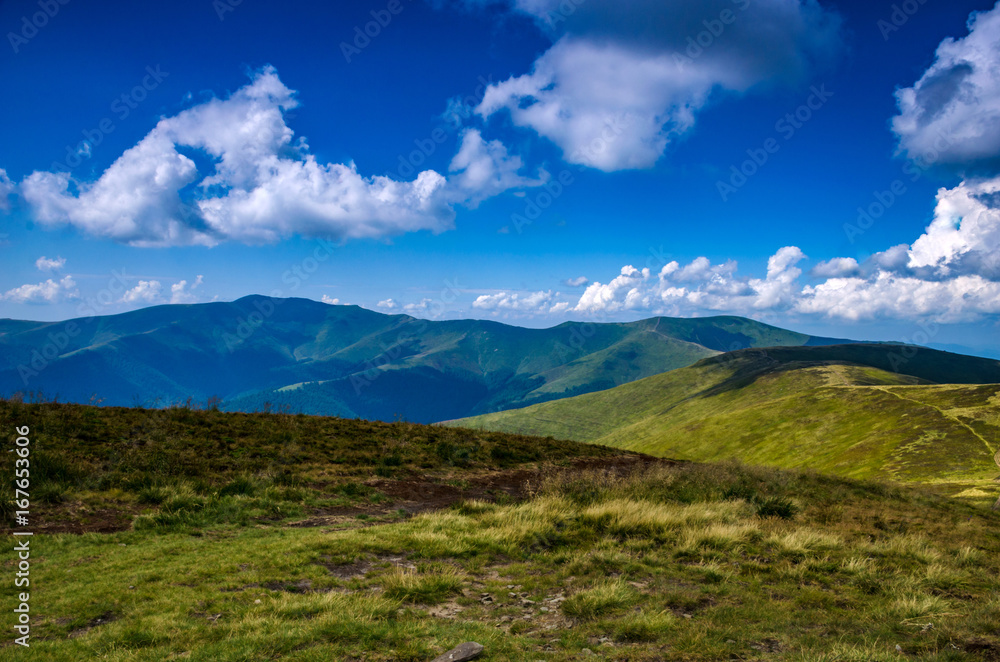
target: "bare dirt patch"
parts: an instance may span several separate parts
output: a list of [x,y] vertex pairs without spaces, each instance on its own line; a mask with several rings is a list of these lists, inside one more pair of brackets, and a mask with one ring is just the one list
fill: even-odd
[[645,455],[627,455],[613,458],[584,458],[572,461],[568,466],[543,465],[536,467],[462,475],[461,487],[427,477],[398,480],[373,480],[366,483],[390,497],[392,503],[386,511],[404,510],[410,514],[445,508],[465,500],[495,501],[501,497],[517,500],[525,500],[547,475],[564,472],[576,472],[598,470],[613,475],[626,476],[639,469],[656,464],[674,465],[678,462]]
[[108,611],[92,619],[83,627],[72,630],[68,635],[69,638],[77,638],[87,633],[91,630],[102,625],[109,623],[116,620],[117,616],[115,613]]
[[971,654],[979,656],[983,659],[991,662],[1000,660],[1000,644],[988,640],[983,638],[978,638],[966,642],[964,647],[965,651]]

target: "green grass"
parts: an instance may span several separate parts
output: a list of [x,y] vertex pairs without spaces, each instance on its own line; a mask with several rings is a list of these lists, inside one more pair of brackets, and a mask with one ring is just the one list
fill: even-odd
[[[999,473],[992,456],[1000,449],[1000,386],[993,384],[930,384],[920,378],[838,360],[804,361],[842,352],[857,353],[856,359],[878,363],[890,349],[858,348],[808,348],[753,350],[735,353],[604,391],[535,406],[451,422],[456,426],[544,435],[590,442],[668,457],[706,461],[737,458],[748,463],[817,470],[850,477],[950,483],[952,491],[975,489],[996,492],[991,481]],[[947,373],[941,357],[929,354],[926,362],[910,366],[920,374]]]
[[[735,463],[619,463],[622,451],[595,445],[481,431],[271,414],[248,415],[181,409],[154,411],[0,401],[0,422],[32,427],[32,495],[46,494],[44,503],[32,504],[30,660],[115,662],[279,660],[293,662],[329,660],[424,662],[466,640],[486,645],[485,661],[567,662],[585,657],[636,662],[736,659],[865,660],[993,660],[1000,654],[1000,512],[990,511],[994,494],[985,488],[954,500],[927,486],[882,483]],[[480,484],[514,472],[534,478],[524,501],[498,493],[416,515],[395,511],[388,490],[417,483],[442,490]],[[970,423],[981,422],[978,394],[920,391],[928,406]],[[878,371],[826,366],[802,372],[820,390],[833,377],[886,382]],[[47,533],[42,525],[55,522],[87,529],[100,517],[123,529],[112,533]],[[788,389],[797,371],[758,375],[756,384]],[[886,402],[912,402],[917,387],[889,385]],[[300,519],[345,508],[353,515],[301,525]],[[0,644],[0,659],[30,659],[8,640]],[[0,603],[10,606],[21,589],[3,582]],[[601,470],[569,469],[582,457]],[[12,454],[2,454],[3,472],[12,472]]]
[[[637,661],[747,659],[796,660],[992,660],[1000,651],[1000,517],[983,501],[956,501],[919,487],[892,486],[812,474],[731,464],[656,466],[624,477],[600,473],[550,473],[527,502],[505,505],[478,501],[392,523],[343,531],[264,524],[206,526],[193,532],[134,530],[105,535],[41,535],[32,540],[32,659],[133,661],[348,660],[424,662],[465,640],[485,644],[484,661],[578,661],[588,648],[600,659]],[[747,494],[796,503],[792,518],[763,517]],[[2,659],[30,659],[7,642],[0,651]],[[15,588],[7,581],[0,590],[5,605],[12,602]]]
[[621,611],[638,601],[638,593],[621,579],[614,579],[598,583],[591,587],[576,593],[560,605],[562,613],[572,618],[584,620],[590,620]]
[[[110,530],[126,528],[186,531],[214,525],[286,520],[349,508],[372,508],[387,501],[383,493],[366,483],[375,478],[392,481],[418,477],[424,482],[445,483],[459,475],[564,462],[577,458],[621,456],[620,451],[557,440],[401,423],[386,423],[285,414],[243,414],[181,408],[154,410],[0,400],[0,421],[6,429],[23,425],[30,426],[32,511],[39,521],[58,530]],[[0,481],[0,506],[6,527],[12,512],[13,483]],[[13,477],[15,455],[3,452],[0,456],[0,473]]]
[[385,597],[418,604],[433,605],[438,603],[453,594],[460,592],[463,585],[462,577],[450,567],[443,571],[431,572],[420,572],[416,570],[396,569],[382,578],[382,586]]

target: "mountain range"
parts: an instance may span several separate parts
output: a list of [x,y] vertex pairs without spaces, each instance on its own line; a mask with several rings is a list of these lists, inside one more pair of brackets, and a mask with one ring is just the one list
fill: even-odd
[[805,335],[743,318],[726,316],[690,319],[654,318],[628,323],[567,322],[548,329],[529,329],[483,320],[428,321],[404,315],[388,315],[353,306],[331,305],[306,299],[248,296],[233,302],[157,306],[120,314],[53,322],[0,320],[0,393],[37,392],[66,401],[128,406],[162,406],[190,400],[199,404],[211,400],[226,410],[252,411],[270,409],[371,419],[432,422],[494,412],[612,388],[632,381],[690,365],[702,359],[745,348],[827,345],[851,341]]

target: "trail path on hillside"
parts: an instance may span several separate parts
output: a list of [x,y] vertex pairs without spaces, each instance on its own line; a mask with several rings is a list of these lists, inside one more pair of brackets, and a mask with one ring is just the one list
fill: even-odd
[[934,405],[911,398],[906,397],[888,389],[891,387],[879,386],[874,386],[873,388],[893,395],[900,399],[915,403],[935,410],[944,417],[967,429],[973,435],[983,443],[992,457],[996,458],[998,451],[992,447],[990,443],[973,428],[956,417],[952,416],[942,409]]

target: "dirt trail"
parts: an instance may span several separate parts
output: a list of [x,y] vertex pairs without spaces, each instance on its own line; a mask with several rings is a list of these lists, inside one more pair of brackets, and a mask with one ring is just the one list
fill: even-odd
[[[875,386],[875,388],[895,396],[900,399],[915,403],[935,410],[944,417],[958,424],[967,429],[970,433],[983,442],[990,454],[996,461],[1000,456],[1000,450],[993,448],[987,440],[983,437],[973,428],[956,417],[950,415],[945,411],[938,407],[915,399],[906,397],[895,392],[884,386]],[[996,463],[1000,464],[1000,460]]]

